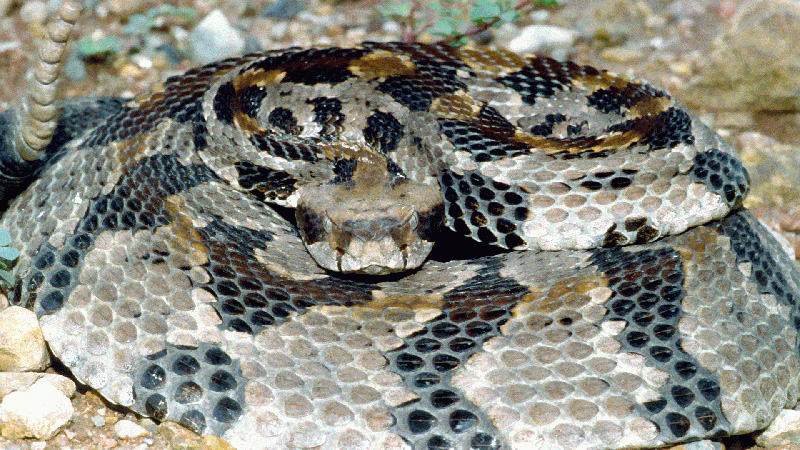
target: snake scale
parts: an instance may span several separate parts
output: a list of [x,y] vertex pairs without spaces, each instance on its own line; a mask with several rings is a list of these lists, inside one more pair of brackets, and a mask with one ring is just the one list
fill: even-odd
[[[20,248],[14,302],[34,307],[52,351],[76,376],[111,401],[155,419],[179,422],[200,434],[216,434],[240,449],[571,449],[646,448],[761,429],[797,399],[800,274],[776,240],[741,204],[748,191],[748,176],[727,145],[668,94],[645,83],[574,63],[495,50],[438,45],[368,42],[356,47],[275,50],[216,62],[168,79],[161,90],[129,100],[110,98],[65,100],[47,159],[32,164],[36,180],[12,202],[0,222]],[[0,136],[7,154],[15,121],[0,115]]]

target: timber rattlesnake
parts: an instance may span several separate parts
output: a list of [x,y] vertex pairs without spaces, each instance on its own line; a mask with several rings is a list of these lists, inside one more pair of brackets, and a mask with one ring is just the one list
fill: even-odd
[[[797,332],[800,274],[770,234],[740,205],[748,189],[746,172],[723,141],[660,89],[585,66],[498,51],[417,44],[366,43],[358,47],[268,52],[217,62],[169,79],[161,91],[127,102],[117,99],[66,101],[46,162],[36,164],[37,180],[11,204],[0,223],[21,247],[16,301],[34,306],[53,352],[82,380],[112,401],[158,419],[178,421],[200,433],[215,433],[241,448],[587,449],[645,447],[759,429],[797,399],[799,369]],[[422,260],[442,217],[448,228],[482,243],[511,249],[468,259]],[[346,275],[322,269],[308,254],[300,235],[327,267],[397,275]],[[294,206],[300,197],[300,234],[280,206]],[[7,113],[0,121],[6,144],[15,123]]]

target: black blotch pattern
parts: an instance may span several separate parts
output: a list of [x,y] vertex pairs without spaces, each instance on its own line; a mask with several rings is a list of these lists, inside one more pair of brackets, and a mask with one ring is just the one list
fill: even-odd
[[53,314],[60,309],[76,283],[77,274],[81,267],[81,258],[93,245],[95,236],[104,231],[131,230],[135,232],[141,229],[153,230],[157,227],[168,224],[170,215],[163,208],[163,199],[202,183],[218,179],[206,166],[184,166],[177,161],[174,155],[156,155],[143,158],[129,167],[116,187],[109,193],[98,197],[92,201],[84,217],[79,221],[74,235],[67,237],[65,246],[57,251],[48,243],[43,244],[39,251],[40,256],[32,267],[43,267],[32,271],[26,283],[30,298],[23,301],[28,304],[38,299],[37,314]]
[[[415,448],[477,448],[496,449],[505,448],[498,431],[492,424],[487,415],[466,398],[451,382],[452,375],[468,358],[480,350],[485,341],[500,334],[499,328],[510,318],[509,310],[528,290],[511,279],[500,277],[501,260],[493,257],[485,257],[475,262],[482,267],[477,275],[463,285],[444,295],[441,316],[425,324],[424,329],[405,338],[405,345],[386,354],[390,362],[389,369],[402,377],[404,385],[419,396],[419,400],[398,406],[392,412],[396,419],[393,429]],[[482,292],[478,297],[474,292]]]
[[234,164],[238,174],[238,182],[240,186],[261,201],[268,201],[288,198],[296,189],[296,180],[294,176],[286,172],[262,166],[258,166],[248,161],[241,161]]
[[553,132],[553,127],[557,124],[566,121],[567,117],[564,115],[559,113],[557,114],[547,114],[544,121],[536,125],[532,126],[529,131],[532,135],[545,137],[551,135]]
[[502,77],[498,81],[504,85],[520,93],[524,101],[529,104],[534,104],[538,98],[545,98],[552,97],[556,92],[570,89],[574,78],[582,76],[594,76],[600,73],[597,69],[587,66],[580,66],[571,62],[562,62],[546,57],[537,57],[531,59],[526,67],[518,71]]
[[506,136],[500,136],[472,122],[462,120],[446,119],[439,119],[440,132],[445,135],[454,146],[456,150],[469,152],[475,161],[480,162],[492,161],[526,154],[530,153],[530,146],[523,143],[508,140]]
[[591,173],[587,173],[579,184],[583,188],[590,191],[596,191],[605,189],[612,190],[623,189],[633,184],[635,178],[638,172],[636,169],[622,169],[620,170],[613,170]]
[[205,146],[207,132],[205,120],[202,113],[202,104],[204,95],[221,74],[225,73],[241,62],[235,59],[227,59],[192,69],[181,75],[168,78],[164,84],[164,90],[153,97],[153,101],[144,102],[142,107],[124,107],[109,116],[102,127],[95,127],[87,138],[86,147],[103,146],[115,141],[121,141],[140,136],[150,131],[166,117],[182,123],[192,123],[195,133],[195,146],[201,148]]
[[390,159],[386,159],[386,168],[387,172],[392,178],[393,183],[403,182],[407,179],[403,171],[397,163]]
[[669,376],[666,382],[656,390],[661,396],[641,405],[640,413],[658,426],[663,438],[671,441],[679,438],[704,437],[720,433],[731,427],[723,414],[718,382],[713,374],[682,349],[678,325],[682,315],[680,305],[685,295],[683,267],[680,254],[671,248],[644,250],[634,252],[619,248],[595,250],[590,260],[607,279],[612,294],[605,302],[609,311],[604,320],[622,321],[627,325],[616,338],[622,346],[620,352],[634,353],[644,357],[649,366],[665,371]]
[[669,98],[666,92],[655,88],[648,84],[642,84],[634,82],[629,82],[622,87],[612,86],[605,89],[601,89],[597,90],[587,97],[587,105],[606,114],[611,113],[620,114],[624,113],[623,109],[629,110],[643,101],[658,97]]
[[278,139],[271,135],[254,134],[250,138],[251,143],[259,150],[274,156],[294,161],[301,160],[311,162],[315,162],[319,160],[318,151],[316,147],[303,142],[287,142],[282,139]]
[[302,50],[292,49],[283,52],[270,55],[250,65],[248,70],[285,71],[282,82],[311,85],[324,83],[334,85],[356,76],[349,69],[352,60],[368,53],[371,49],[366,48],[331,48],[309,49]]
[[[771,238],[765,229],[760,235],[755,231],[754,226],[762,227],[745,211],[737,211],[716,223],[715,227],[724,235],[731,239],[732,249],[736,255],[737,264],[748,263],[752,264],[750,279],[758,284],[760,293],[774,295],[780,304],[791,306],[795,327],[800,331],[800,312],[798,312],[798,299],[796,295],[796,287],[800,285],[800,278],[795,271],[784,271],[773,255],[780,251],[780,245]],[[788,262],[789,267],[794,262]]]
[[746,168],[735,158],[730,155],[715,148],[706,151],[698,152],[695,156],[692,174],[695,179],[708,187],[711,191],[717,193],[732,208],[739,207],[749,191],[750,178]]
[[375,110],[367,119],[367,124],[363,132],[366,143],[376,150],[385,155],[397,148],[399,142],[404,135],[404,126],[391,114]]
[[336,158],[333,166],[334,178],[331,182],[335,184],[352,182],[352,178],[358,165],[357,161],[353,159],[343,158]]
[[266,95],[266,89],[263,87],[251,85],[243,88],[240,93],[240,101],[242,112],[248,116],[255,119],[258,117],[258,113],[262,103]]
[[165,349],[157,353],[146,356],[143,364],[134,375],[135,382],[133,388],[136,401],[134,408],[159,420],[171,420],[181,423],[197,433],[204,434],[210,431],[219,434],[242,416],[244,401],[244,383],[238,380],[244,380],[237,360],[232,359],[223,349],[211,344],[203,343],[196,347],[167,345]]
[[442,195],[445,201],[445,214],[452,229],[459,234],[470,236],[483,243],[492,244],[511,249],[525,246],[526,242],[518,231],[516,223],[527,218],[529,211],[523,204],[525,194],[515,187],[489,179],[476,172],[469,172],[463,175],[444,170],[439,178]]
[[465,64],[449,55],[441,53],[442,49],[416,47],[400,44],[379,44],[379,46],[409,54],[415,66],[413,73],[388,76],[376,86],[377,90],[390,96],[398,102],[413,111],[424,111],[428,109],[435,98],[467,88],[466,86],[456,74],[456,70],[470,70]]
[[624,133],[635,129],[643,136],[639,142],[640,145],[648,146],[650,150],[668,148],[673,148],[680,144],[690,145],[694,143],[694,138],[691,119],[685,111],[673,107],[654,115],[648,115],[624,121],[611,126],[606,129],[607,132],[620,132]]
[[314,106],[313,111],[315,115],[315,121],[323,127],[320,133],[323,136],[334,136],[338,134],[345,119],[342,109],[342,103],[340,99],[329,97],[317,97],[306,101]]
[[230,125],[233,123],[234,106],[236,91],[232,82],[228,82],[219,86],[218,90],[212,101],[212,107],[218,119],[223,123]]
[[269,123],[288,134],[292,134],[295,135],[301,132],[298,122],[291,110],[281,107],[275,107],[269,114],[267,119]]
[[301,314],[312,305],[331,305],[350,306],[368,302],[375,287],[371,284],[359,281],[334,277],[312,281],[297,281],[282,277],[263,265],[256,253],[272,245],[273,235],[265,231],[232,226],[220,218],[216,218],[198,231],[209,248],[209,262],[206,268],[211,277],[207,282],[199,284],[198,287],[210,293],[217,301],[212,304],[222,319],[219,328],[246,333],[256,334],[268,327],[276,326],[288,320],[292,314]]

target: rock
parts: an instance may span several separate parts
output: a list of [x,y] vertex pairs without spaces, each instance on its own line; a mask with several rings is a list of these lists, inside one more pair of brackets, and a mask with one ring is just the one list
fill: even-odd
[[69,423],[74,414],[74,409],[68,397],[45,380],[39,380],[25,390],[13,392],[7,395],[0,404],[0,435],[12,439],[33,438],[46,440],[54,436],[58,431]]
[[763,431],[756,439],[756,443],[760,446],[770,448],[781,446],[796,446],[800,445],[800,411],[790,410],[782,410],[766,430]]
[[732,19],[728,29],[715,40],[709,59],[700,70],[700,75],[688,88],[684,97],[690,105],[722,110],[799,111],[800,107],[800,55],[797,48],[800,41],[800,3],[795,0],[755,0],[743,4]]
[[514,52],[521,53],[545,53],[550,54],[559,59],[566,59],[567,54],[571,48],[576,36],[575,32],[565,28],[547,25],[531,25],[522,29],[516,38],[512,39],[508,44],[508,49]]
[[20,19],[25,22],[43,24],[47,18],[48,14],[48,10],[46,2],[40,1],[28,1],[23,4],[20,9],[19,14]]
[[143,0],[108,0],[106,4],[110,12],[120,17],[127,18],[133,14],[140,12],[144,9],[145,3]]
[[303,9],[303,5],[297,0],[276,0],[265,8],[263,14],[266,17],[270,17],[281,20],[290,20],[297,16]]
[[219,10],[214,10],[201,21],[190,34],[189,40],[190,54],[194,61],[203,64],[229,57],[241,55],[245,47],[245,41],[239,33]]
[[130,420],[123,419],[116,423],[113,428],[116,436],[120,439],[134,439],[145,435],[149,433],[145,428]]
[[61,375],[45,373],[21,372],[4,372],[0,374],[0,401],[12,392],[23,391],[27,389],[39,380],[42,380],[50,384],[68,397],[72,397],[76,391],[75,383],[70,379]]
[[93,425],[98,428],[105,426],[106,424],[105,418],[99,415],[95,415],[90,418],[90,419]]
[[0,372],[41,371],[49,365],[49,357],[45,345],[43,334],[36,317],[32,311],[16,306],[12,306],[0,311]]
[[747,132],[739,135],[737,145],[740,149],[740,156],[748,170],[751,182],[751,191],[744,204],[749,208],[780,206],[791,203],[800,197],[800,171],[786,169],[800,167],[800,149],[796,146],[783,144],[765,135],[755,132]]

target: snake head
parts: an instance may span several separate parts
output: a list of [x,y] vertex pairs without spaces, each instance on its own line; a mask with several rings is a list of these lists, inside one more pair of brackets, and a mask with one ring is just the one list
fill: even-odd
[[338,272],[380,275],[410,270],[420,266],[431,251],[435,238],[443,226],[444,208],[438,187],[414,182],[404,179],[386,184],[381,183],[369,185],[360,180],[302,188],[298,199],[296,214],[298,228],[308,251],[318,264],[325,269]]

